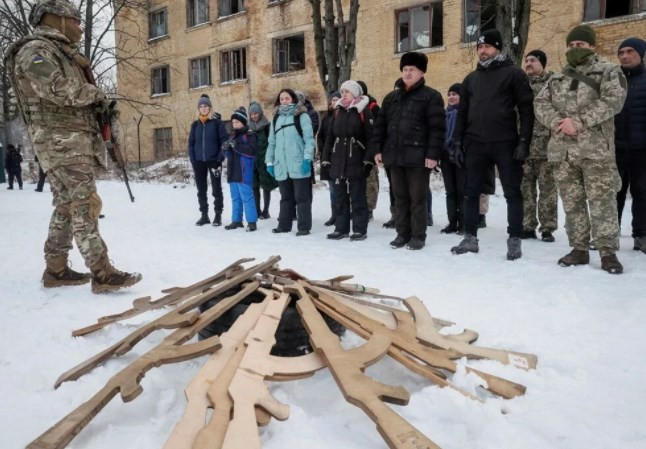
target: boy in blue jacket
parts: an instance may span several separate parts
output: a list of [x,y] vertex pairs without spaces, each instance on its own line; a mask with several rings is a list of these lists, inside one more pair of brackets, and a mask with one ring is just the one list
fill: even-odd
[[248,224],[247,231],[251,232],[257,230],[256,223],[258,218],[253,191],[253,173],[255,156],[257,149],[256,135],[248,129],[248,114],[243,106],[233,112],[231,119],[233,130],[233,134],[230,139],[225,142],[222,148],[227,161],[227,178],[230,188],[232,204],[232,223],[224,227],[228,230],[242,228],[243,210]]
[[197,194],[201,216],[196,225],[201,226],[209,223],[207,195],[208,177],[210,177],[214,202],[215,215],[212,226],[218,226],[222,224],[221,217],[223,206],[223,199],[221,181],[221,164],[223,159],[221,153],[221,147],[228,137],[225,125],[222,121],[211,116],[212,104],[207,94],[202,94],[198,101],[198,109],[199,115],[198,120],[194,121],[189,134],[188,153],[194,172],[196,184],[198,190]]

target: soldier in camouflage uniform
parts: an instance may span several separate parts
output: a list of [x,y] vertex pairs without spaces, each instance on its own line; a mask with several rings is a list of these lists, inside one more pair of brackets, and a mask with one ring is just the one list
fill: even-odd
[[377,206],[378,197],[379,191],[379,169],[372,169],[367,179],[367,202],[369,210],[369,219],[372,220],[373,218],[373,213]]
[[[557,229],[557,212],[558,192],[554,164],[547,162],[547,148],[550,137],[550,130],[539,123],[535,122],[532,139],[530,146],[530,154],[523,166],[523,179],[521,185],[524,213],[522,239],[537,239],[536,230],[540,220],[541,241],[554,242],[553,232]],[[547,59],[545,53],[540,50],[533,50],[526,55],[525,62],[525,70],[528,75],[535,97],[553,74],[545,69]]]
[[562,266],[589,264],[589,246],[591,234],[600,252],[602,269],[613,274],[623,273],[623,268],[616,256],[619,246],[619,231],[617,211],[616,194],[621,185],[615,161],[614,136],[614,116],[621,111],[626,95],[626,79],[619,66],[603,60],[593,51],[596,39],[594,30],[584,25],[575,28],[567,35],[568,50],[566,54],[568,63],[561,73],[554,74],[535,99],[536,118],[553,132],[548,147],[548,161],[559,164],[557,179],[566,215],[566,230],[572,251],[557,262]]
[[[27,125],[32,142],[40,163],[51,184],[54,208],[45,245],[46,268],[42,280],[45,287],[86,284],[92,280],[92,291],[98,293],[130,286],[141,280],[141,274],[121,272],[112,267],[108,255],[107,247],[99,232],[98,223],[102,202],[96,191],[94,168],[98,166],[104,149],[95,112],[105,110],[108,103],[103,92],[94,83],[90,62],[76,50],[83,31],[80,27],[80,16],[76,7],[66,0],[40,0],[33,6],[29,20],[35,28],[34,33],[13,44],[5,55],[5,63],[15,91],[21,113]],[[68,254],[72,247],[72,237],[92,274],[78,273],[68,267]]]

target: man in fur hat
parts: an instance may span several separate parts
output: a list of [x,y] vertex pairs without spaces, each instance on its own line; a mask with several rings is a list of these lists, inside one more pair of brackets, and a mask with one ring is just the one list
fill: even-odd
[[427,69],[428,59],[423,53],[409,52],[402,56],[400,62],[401,78],[395,83],[395,89],[385,97],[376,122],[370,147],[375,154],[375,162],[390,169],[392,186],[395,198],[395,216],[397,236],[391,243],[392,248],[400,248],[404,246],[411,250],[419,250],[425,246],[428,213],[427,208],[427,200],[430,170],[436,167],[443,148],[445,128],[445,114],[443,100],[439,92],[425,84],[424,75]]

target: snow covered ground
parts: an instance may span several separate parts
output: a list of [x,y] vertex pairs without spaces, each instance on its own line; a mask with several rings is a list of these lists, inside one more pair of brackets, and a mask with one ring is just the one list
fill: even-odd
[[[567,269],[557,267],[556,260],[568,251],[562,216],[555,243],[523,242],[523,258],[515,262],[505,261],[506,213],[503,197],[492,197],[487,229],[480,232],[481,250],[478,255],[452,256],[449,250],[460,238],[439,234],[446,222],[442,192],[434,192],[435,226],[429,229],[426,249],[416,252],[389,249],[394,233],[381,227],[388,215],[387,192],[382,190],[375,221],[371,223],[366,242],[326,241],[323,223],[329,214],[327,190],[315,191],[313,233],[307,237],[270,233],[277,215],[278,195],[273,196],[270,221],[260,221],[258,233],[193,226],[198,214],[194,186],[134,183],[135,204],[130,204],[124,186],[115,182],[99,183],[106,218],[101,221],[101,230],[117,268],[143,272],[144,280],[129,291],[103,296],[92,295],[88,286],[45,290],[39,283],[43,268],[42,249],[51,212],[51,194],[36,194],[28,183],[23,191],[0,190],[0,432],[2,449],[20,449],[103,387],[108,378],[162,339],[168,331],[158,331],[136,346],[133,351],[54,391],[52,384],[61,373],[102,350],[158,314],[143,314],[128,325],[118,324],[84,338],[71,338],[71,330],[93,323],[97,317],[127,309],[134,298],[147,295],[159,298],[161,288],[187,285],[212,274],[238,258],[253,256],[259,261],[277,253],[283,257],[281,264],[318,279],[353,273],[359,282],[399,296],[419,295],[433,314],[480,332],[479,344],[538,354],[539,369],[527,372],[489,361],[471,362],[473,366],[528,386],[526,395],[509,401],[483,393],[485,404],[469,400],[455,392],[438,388],[387,358],[367,371],[381,381],[403,386],[412,394],[409,406],[393,408],[444,449],[642,449],[646,447],[644,417],[646,394],[646,255],[633,251],[628,218],[624,220],[620,257],[626,274],[614,277],[601,271],[598,255],[593,253],[590,266]],[[358,409],[344,401],[328,371],[323,371],[306,380],[270,386],[276,397],[292,407],[287,422],[274,421],[260,432],[264,448],[352,449],[387,448],[372,422]],[[142,381],[143,395],[127,405],[116,397],[68,446],[75,449],[161,448],[184,408],[183,389],[204,361],[198,360],[152,369]],[[70,257],[76,269],[84,266],[76,249]],[[348,333],[344,345],[358,345],[361,339]],[[225,224],[230,209],[225,185]],[[469,380],[456,374],[454,380],[467,385]]]

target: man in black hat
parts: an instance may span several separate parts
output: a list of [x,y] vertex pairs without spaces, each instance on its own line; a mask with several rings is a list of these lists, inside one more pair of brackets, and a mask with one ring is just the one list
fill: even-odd
[[521,257],[521,240],[523,213],[523,201],[520,187],[522,179],[522,164],[528,158],[534,120],[533,103],[533,93],[526,74],[502,54],[502,37],[498,29],[484,31],[476,44],[479,59],[478,68],[465,77],[454,137],[454,160],[459,164],[465,163],[466,171],[466,182],[464,210],[465,236],[461,243],[450,250],[455,254],[477,253],[479,249],[477,236],[480,195],[487,171],[491,164],[495,164],[498,170],[507,203],[508,227],[507,260],[515,260]]
[[[558,188],[555,174],[556,164],[549,163],[547,157],[547,150],[551,133],[550,129],[535,121],[529,157],[523,166],[524,173],[521,188],[523,199],[524,213],[522,239],[537,239],[536,229],[540,224],[541,240],[545,242],[555,242],[553,234],[557,227]],[[524,61],[526,71],[533,91],[536,96],[552,76],[552,72],[546,70],[547,60],[546,54],[540,50],[533,50],[528,53]]]
[[646,253],[646,74],[644,62],[644,58],[646,51],[646,41],[635,37],[627,39],[621,43],[618,49],[618,56],[622,70],[627,80],[627,96],[622,110],[615,118],[615,140],[617,165],[622,184],[617,196],[618,215],[620,224],[627,193],[629,189],[632,197],[632,236],[634,240],[634,249]]
[[419,250],[425,246],[428,213],[427,208],[427,199],[430,170],[436,167],[443,148],[445,128],[445,116],[443,100],[440,93],[425,84],[424,74],[427,69],[428,59],[423,53],[410,52],[403,55],[400,61],[401,78],[395,83],[395,89],[385,97],[376,122],[370,146],[375,156],[375,163],[390,169],[392,187],[395,198],[395,216],[397,236],[391,243],[392,248],[400,248],[404,246],[411,250]]

